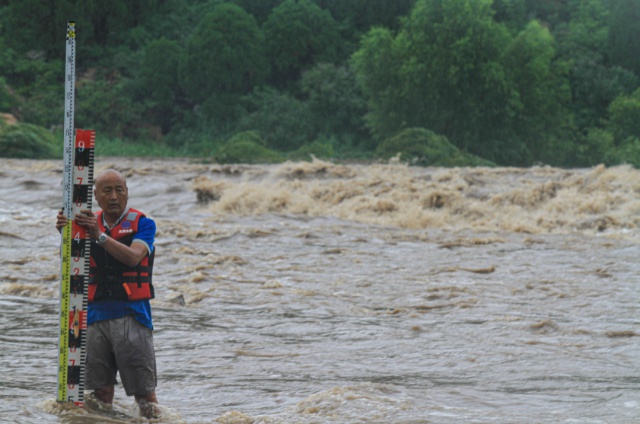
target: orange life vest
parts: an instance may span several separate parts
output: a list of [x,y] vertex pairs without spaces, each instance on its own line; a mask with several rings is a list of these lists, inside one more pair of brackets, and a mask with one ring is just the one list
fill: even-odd
[[[105,300],[141,300],[154,298],[154,289],[152,283],[152,272],[155,249],[152,249],[151,253],[144,257],[138,265],[131,267],[119,261],[109,253],[104,248],[94,241],[91,246],[89,283],[88,288],[88,298],[89,302]],[[144,213],[131,208],[116,226],[110,229],[105,228],[101,210],[97,214],[97,221],[101,231],[105,233],[120,243],[130,246],[138,229],[140,218],[144,217]]]

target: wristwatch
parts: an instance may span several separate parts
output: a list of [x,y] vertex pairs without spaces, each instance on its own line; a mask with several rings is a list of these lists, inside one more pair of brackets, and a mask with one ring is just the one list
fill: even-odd
[[97,239],[97,243],[100,245],[103,245],[107,240],[107,235],[104,233],[101,233]]

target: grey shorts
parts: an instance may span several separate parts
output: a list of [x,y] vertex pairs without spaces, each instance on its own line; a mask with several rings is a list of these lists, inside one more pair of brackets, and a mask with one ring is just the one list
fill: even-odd
[[154,391],[157,383],[156,365],[152,330],[137,321],[133,315],[96,322],[88,326],[87,333],[87,353],[85,373],[85,389],[92,390],[117,384],[116,373],[119,372],[127,396],[142,396]]

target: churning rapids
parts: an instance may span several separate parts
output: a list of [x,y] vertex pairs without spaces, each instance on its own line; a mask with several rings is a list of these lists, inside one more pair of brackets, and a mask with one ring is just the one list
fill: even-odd
[[[392,423],[640,423],[640,172],[630,167],[565,170],[553,168],[419,168],[396,164],[333,164],[320,161],[263,166],[200,164],[184,160],[97,158],[96,172],[111,166],[127,175],[131,205],[151,215],[158,223],[154,311],[162,423]],[[1,160],[0,177],[0,366],[0,422],[36,424],[57,423],[81,424],[142,422],[131,399],[118,387],[112,412],[61,407],[55,400],[56,385],[60,235],[54,229],[55,214],[62,202],[62,161]]]

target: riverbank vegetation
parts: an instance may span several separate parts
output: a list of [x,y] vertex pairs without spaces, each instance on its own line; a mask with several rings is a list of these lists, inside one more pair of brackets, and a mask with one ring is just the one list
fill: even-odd
[[460,166],[488,165],[527,166],[538,164],[572,167],[629,163],[640,167],[640,11],[640,0],[569,0],[565,1],[491,0],[115,0],[107,3],[71,0],[37,0],[0,0],[0,155],[16,157],[61,157],[63,135],[65,35],[67,19],[77,22],[75,127],[97,129],[97,155],[186,156],[217,162],[269,163],[310,158],[384,160],[394,157],[417,165]]

